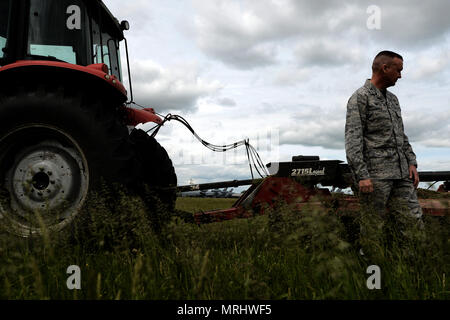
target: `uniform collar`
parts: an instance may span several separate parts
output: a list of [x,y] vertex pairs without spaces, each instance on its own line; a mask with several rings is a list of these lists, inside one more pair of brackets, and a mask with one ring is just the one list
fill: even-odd
[[378,89],[370,80],[372,79],[367,79],[365,82],[364,87],[369,90],[370,93],[384,99],[388,99],[387,98],[389,93],[387,89],[386,91],[386,98],[385,97],[381,91],[382,90]]

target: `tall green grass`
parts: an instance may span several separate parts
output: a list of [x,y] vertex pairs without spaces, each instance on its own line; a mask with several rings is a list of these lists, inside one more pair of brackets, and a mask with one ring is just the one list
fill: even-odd
[[[88,227],[77,226],[73,229],[39,238],[18,238],[3,230],[0,236],[0,299],[243,299],[450,299],[450,291],[448,281],[450,265],[450,217],[440,218],[425,217],[425,232],[401,240],[394,235],[391,241],[359,243],[351,233],[358,229],[351,215],[338,215],[330,210],[304,209],[301,213],[283,204],[263,216],[197,226],[175,217],[167,221],[156,231],[152,226],[153,220],[140,199],[120,193],[106,193],[90,199],[84,211],[84,220]],[[217,199],[178,198],[177,209],[192,212],[230,207],[233,200]],[[69,275],[65,272],[69,265],[78,265],[81,269],[81,290],[69,290],[65,284]],[[376,264],[381,268],[381,290],[369,290],[366,285],[368,266]],[[367,245],[367,252],[363,256],[359,254],[359,245]],[[158,212],[168,217],[170,213]]]

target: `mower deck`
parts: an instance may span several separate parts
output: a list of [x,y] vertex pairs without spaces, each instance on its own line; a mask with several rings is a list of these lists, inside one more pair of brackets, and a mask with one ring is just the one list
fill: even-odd
[[[356,196],[342,193],[332,194],[328,188],[318,187],[318,185],[345,189],[352,186],[351,174],[347,165],[338,160],[332,160],[320,161],[318,157],[301,157],[293,157],[297,161],[266,164],[271,174],[267,178],[256,180],[231,181],[220,183],[214,183],[214,187],[243,185],[251,183],[250,188],[235,202],[231,208],[226,209],[195,213],[194,218],[198,224],[224,221],[239,218],[247,218],[264,214],[270,209],[275,209],[283,204],[294,205],[299,211],[305,208],[330,209],[338,213],[343,212],[357,212],[360,208],[359,202]],[[435,216],[443,216],[450,215],[450,196],[449,189],[450,171],[443,171],[439,172],[419,172],[421,182],[434,181],[445,181],[439,188],[437,193],[443,197],[425,198],[418,198],[424,214]],[[211,187],[211,184],[178,187],[182,190],[200,190]]]

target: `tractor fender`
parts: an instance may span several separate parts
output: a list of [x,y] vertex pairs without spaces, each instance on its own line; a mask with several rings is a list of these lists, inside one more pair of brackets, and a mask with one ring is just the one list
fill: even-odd
[[67,83],[73,86],[85,87],[87,85],[97,90],[99,95],[103,95],[109,99],[114,99],[118,105],[123,104],[127,99],[127,91],[120,81],[116,77],[105,72],[108,70],[106,64],[94,64],[87,66],[83,66],[62,62],[52,61],[22,60],[7,65],[0,68],[0,90],[2,90],[2,83],[10,81],[11,77],[20,77],[23,82],[31,81],[38,82],[50,80],[56,83],[61,82]]
[[47,61],[32,61],[22,60],[5,66],[0,68],[0,92],[5,83],[9,83],[14,78],[19,78],[24,83],[28,81],[37,82],[45,82],[52,81],[55,83],[63,83],[73,87],[85,87],[94,88],[99,97],[103,97],[114,105],[119,107],[125,114],[125,119],[126,125],[135,126],[141,123],[153,122],[157,124],[162,124],[162,119],[156,115],[154,109],[150,108],[140,109],[135,109],[124,105],[127,99],[127,91],[120,81],[114,75],[110,75],[106,72],[108,69],[106,65],[102,63],[83,66],[63,62]]

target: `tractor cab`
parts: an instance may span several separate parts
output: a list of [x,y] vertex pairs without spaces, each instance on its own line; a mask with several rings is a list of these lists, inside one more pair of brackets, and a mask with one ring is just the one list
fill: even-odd
[[83,66],[87,66],[92,64],[103,63],[107,65],[109,74],[113,75],[122,82],[119,42],[124,39],[123,30],[128,28],[127,21],[120,24],[117,20],[100,0],[0,0],[0,56],[0,67],[21,60],[40,60],[59,61]]

